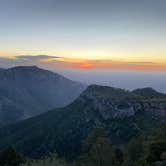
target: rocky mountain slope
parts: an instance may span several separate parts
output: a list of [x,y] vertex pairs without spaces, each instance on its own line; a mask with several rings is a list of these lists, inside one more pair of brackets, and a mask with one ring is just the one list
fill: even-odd
[[72,81],[58,74],[45,70],[39,68],[35,66],[21,66],[19,67],[15,67],[13,68],[0,70],[0,124],[6,124],[10,123],[30,117],[34,116],[54,108],[66,106],[79,96],[81,92],[85,89],[86,86],[80,83]]
[[0,149],[6,148],[6,147],[11,145],[18,151],[30,157],[37,158],[48,154],[56,150],[59,155],[68,159],[72,159],[79,155],[82,142],[93,128],[99,128],[101,127],[108,131],[111,142],[119,146],[125,144],[135,136],[142,132],[145,132],[162,123],[165,123],[166,115],[166,98],[164,97],[150,99],[146,97],[131,92],[116,88],[93,85],[87,88],[72,104],[64,108],[53,110],[33,118],[0,129]]

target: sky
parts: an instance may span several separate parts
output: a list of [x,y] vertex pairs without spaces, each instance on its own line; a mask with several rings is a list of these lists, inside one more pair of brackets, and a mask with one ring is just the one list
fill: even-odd
[[[127,88],[148,85],[166,91],[166,88],[159,86],[166,83],[165,75],[166,71],[166,0],[0,0],[0,67],[9,67],[19,65],[37,65],[41,67],[50,69],[61,73],[70,78],[91,83],[107,83],[112,81],[113,84]],[[127,80],[131,80],[133,78],[141,80],[139,81],[134,81],[132,86],[127,84]],[[126,82],[120,79],[122,77],[126,78]],[[124,82],[124,84],[118,84],[118,82]],[[159,82],[154,81],[158,78]],[[92,79],[86,79],[90,77]]]

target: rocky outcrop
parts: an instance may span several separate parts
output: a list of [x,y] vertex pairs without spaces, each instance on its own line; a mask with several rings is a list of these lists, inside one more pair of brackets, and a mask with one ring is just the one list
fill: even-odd
[[[138,113],[141,112],[152,114],[153,117],[156,118],[161,117],[159,118],[165,119],[166,117],[166,99],[164,98],[156,98],[152,99],[144,98],[144,96],[136,96],[135,94],[127,92],[123,90],[118,89],[116,98],[115,94],[113,99],[110,90],[110,98],[109,96],[103,97],[102,93],[99,94],[98,92],[90,90],[86,91],[82,94],[78,100],[86,105],[87,101],[89,101],[94,109],[99,112],[103,119],[106,120],[117,118],[123,118],[133,116]],[[122,90],[124,94],[120,96],[119,96],[118,92]],[[92,89],[96,87],[98,88],[98,86],[92,86]],[[133,98],[129,98],[132,97],[133,95]],[[115,90],[117,89],[112,89]],[[130,95],[129,97],[127,96]]]

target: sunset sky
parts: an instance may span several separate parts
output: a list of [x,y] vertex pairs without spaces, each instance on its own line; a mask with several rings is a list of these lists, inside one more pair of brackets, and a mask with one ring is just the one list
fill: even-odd
[[37,65],[43,67],[53,69],[79,71],[84,70],[88,71],[95,70],[103,70],[137,72],[166,72],[166,0],[0,0],[0,67],[7,67],[17,65]]

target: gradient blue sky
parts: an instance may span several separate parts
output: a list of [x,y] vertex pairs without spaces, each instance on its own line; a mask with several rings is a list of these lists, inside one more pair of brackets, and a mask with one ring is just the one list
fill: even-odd
[[9,67],[19,65],[35,65],[55,71],[59,72],[72,79],[90,83],[97,83],[118,86],[124,88],[134,88],[138,87],[151,86],[159,90],[166,92],[166,6],[166,0],[0,0],[0,67]]
[[24,54],[32,55],[37,54],[56,55],[71,58],[111,59],[120,60],[125,60],[129,61],[133,60],[144,61],[166,61],[166,49],[165,45],[166,41],[166,0],[0,0],[0,56],[20,55]]

